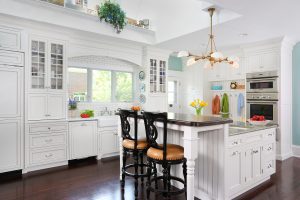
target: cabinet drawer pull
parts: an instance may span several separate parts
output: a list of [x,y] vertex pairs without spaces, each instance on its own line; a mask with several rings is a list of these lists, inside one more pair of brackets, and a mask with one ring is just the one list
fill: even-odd
[[119,134],[116,132],[113,134],[117,136]]
[[52,142],[54,140],[50,139],[46,139],[45,142],[48,143]]
[[272,147],[270,147],[267,149],[268,151],[272,150]]
[[51,153],[47,154],[46,153],[45,157],[48,158],[52,157],[54,155]]
[[268,169],[272,167],[272,165],[270,163],[267,167]]
[[238,151],[236,151],[232,153],[232,156],[234,156],[238,154]]
[[268,136],[273,136],[273,134],[271,133],[269,133]]
[[258,153],[258,150],[256,150],[251,152],[254,154]]
[[238,143],[238,141],[235,141],[231,144],[233,145],[237,145]]

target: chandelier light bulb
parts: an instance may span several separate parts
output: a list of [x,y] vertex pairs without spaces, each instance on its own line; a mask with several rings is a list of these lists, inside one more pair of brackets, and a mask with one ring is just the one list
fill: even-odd
[[204,65],[205,70],[206,69],[211,68],[213,68],[213,64],[209,61],[206,61]]
[[226,59],[230,62],[239,62],[239,57],[235,56],[231,56]]
[[233,62],[231,66],[234,68],[239,68],[239,63],[237,62]]
[[194,57],[190,57],[187,61],[186,65],[189,66],[190,66],[196,63],[196,61]]
[[177,57],[188,57],[189,56],[189,52],[187,51],[180,51],[179,53],[178,51]]
[[223,59],[224,57],[222,53],[220,52],[215,52],[211,54],[211,58],[212,57],[215,59]]

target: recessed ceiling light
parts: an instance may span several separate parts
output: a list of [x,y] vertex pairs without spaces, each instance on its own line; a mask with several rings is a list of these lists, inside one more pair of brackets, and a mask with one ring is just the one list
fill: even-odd
[[238,35],[241,37],[245,37],[249,35],[246,33],[242,33]]

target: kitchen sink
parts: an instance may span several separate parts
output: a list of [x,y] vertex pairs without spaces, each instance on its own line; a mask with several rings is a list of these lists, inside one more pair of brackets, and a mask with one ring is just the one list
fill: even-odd
[[118,124],[118,116],[116,115],[106,115],[102,116],[95,117],[98,121],[98,127],[106,127],[117,126]]

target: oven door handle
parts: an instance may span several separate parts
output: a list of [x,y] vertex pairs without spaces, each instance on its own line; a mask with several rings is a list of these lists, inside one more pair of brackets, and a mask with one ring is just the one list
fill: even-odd
[[271,81],[275,81],[278,79],[276,78],[258,78],[256,79],[247,79],[247,82],[265,82],[270,80]]
[[250,101],[248,100],[247,104],[254,104],[252,103],[259,104],[278,104],[278,101],[267,101],[269,102],[261,101]]

